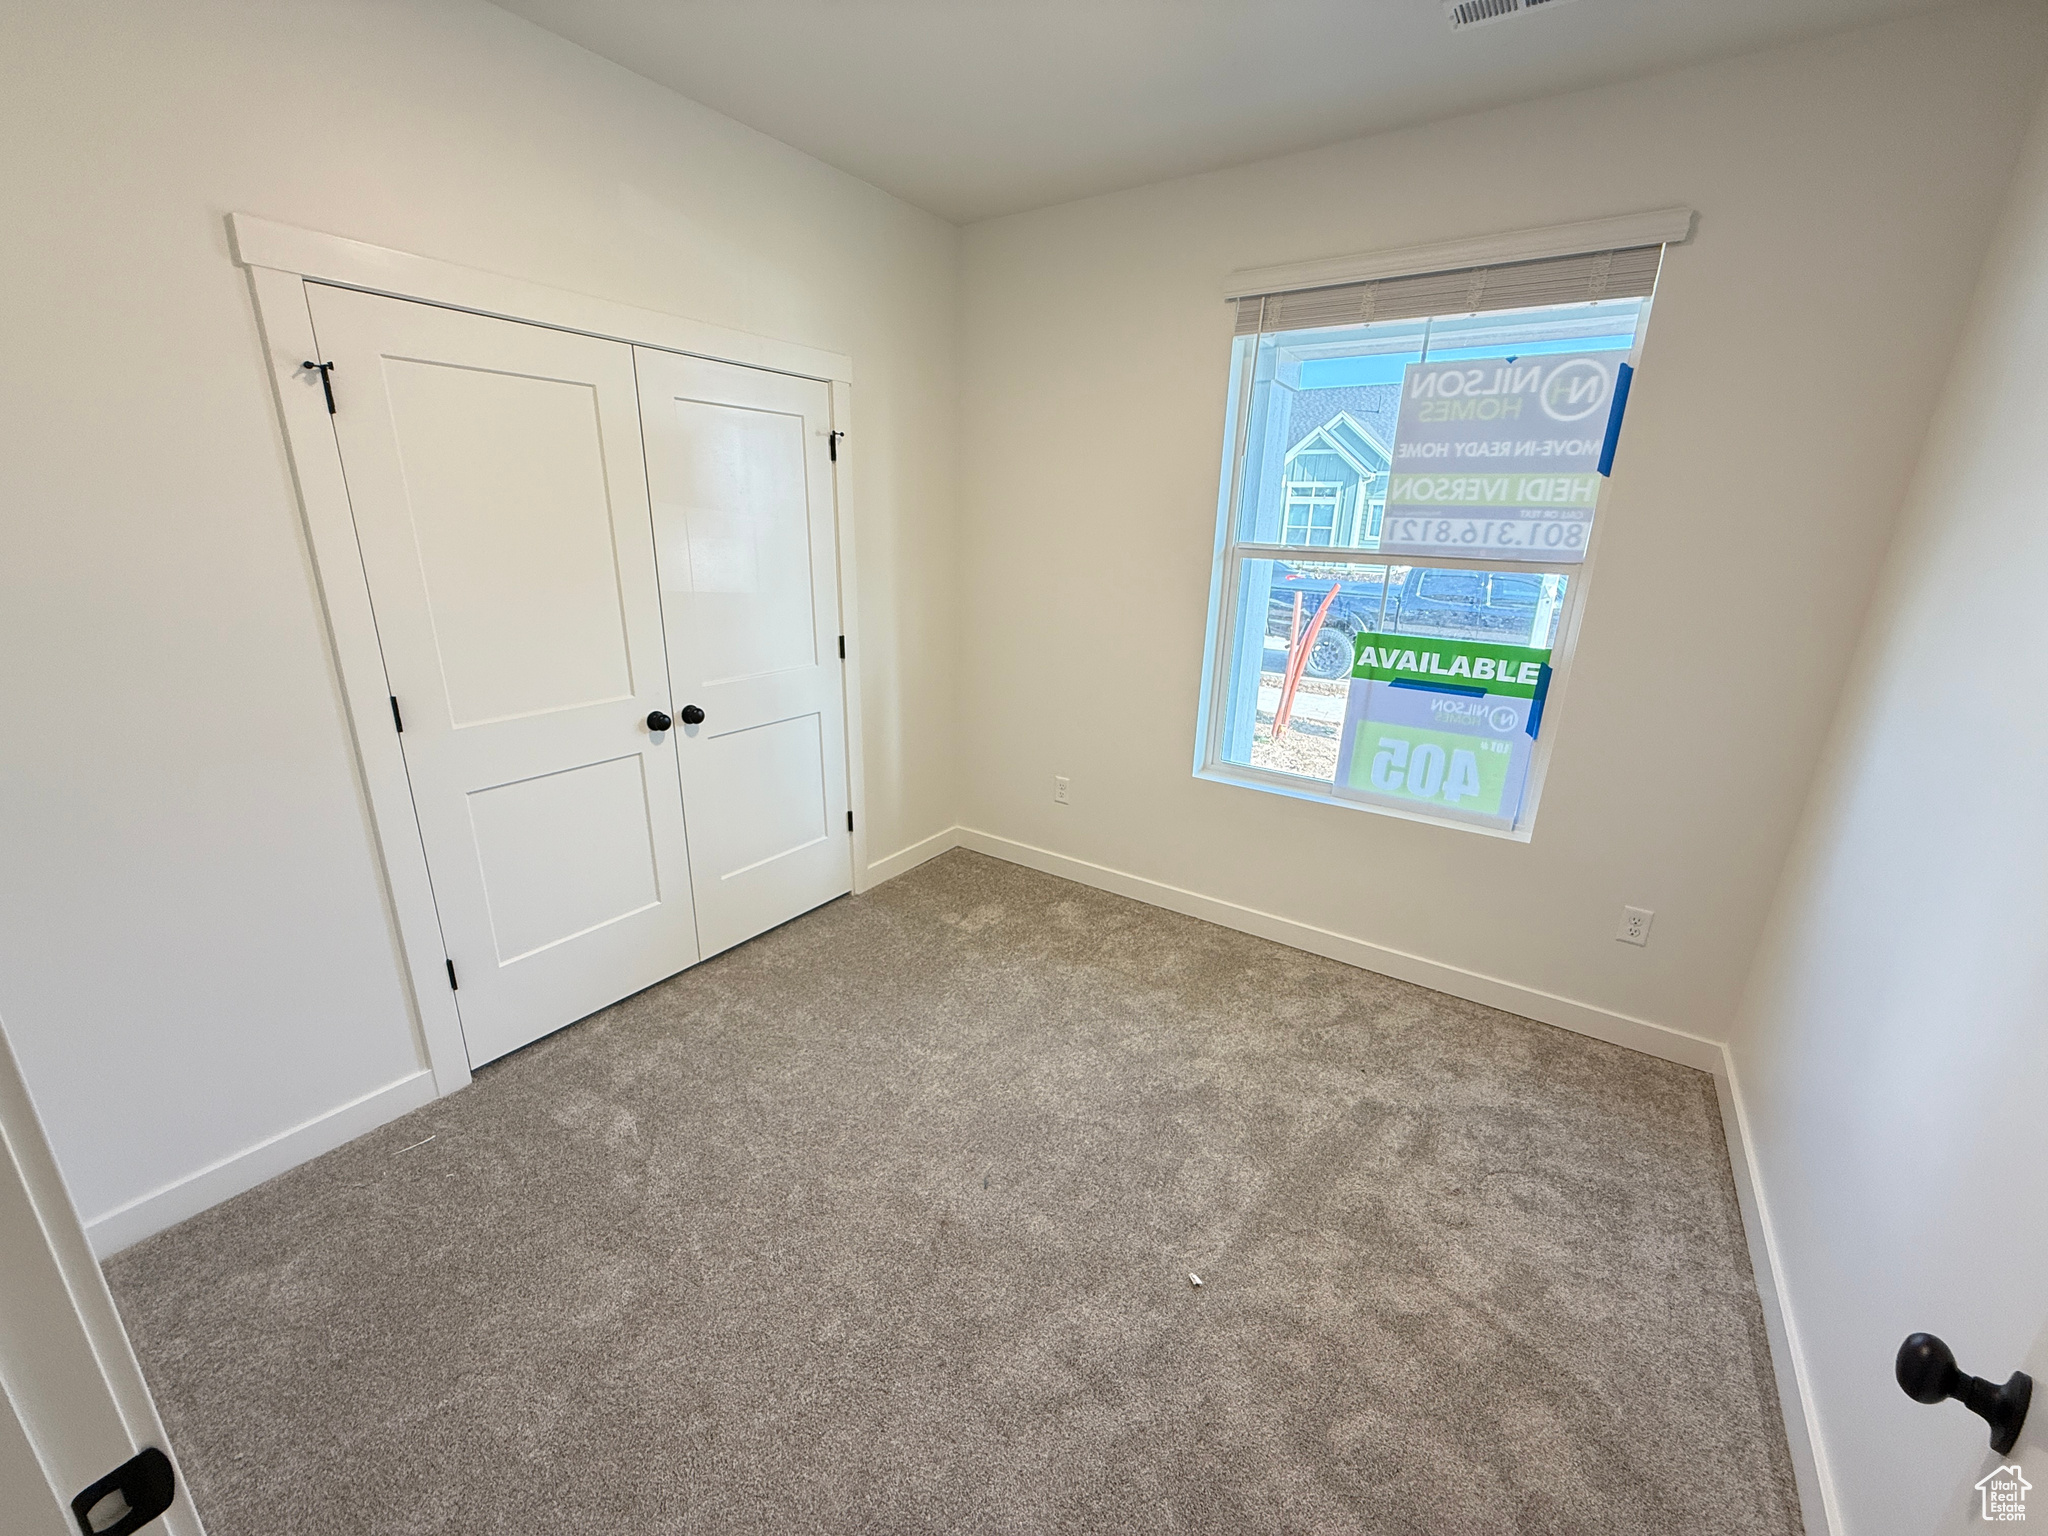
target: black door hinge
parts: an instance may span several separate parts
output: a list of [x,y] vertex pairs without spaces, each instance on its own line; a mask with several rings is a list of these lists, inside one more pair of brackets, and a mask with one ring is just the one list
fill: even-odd
[[828,449],[832,462],[838,462],[838,444],[840,439],[846,435],[843,431],[834,430],[828,433]]
[[390,704],[396,730],[401,734],[403,731],[402,715],[400,711],[399,702],[393,694],[390,698]]
[[[124,1536],[141,1529],[169,1509],[176,1496],[176,1473],[164,1451],[150,1446],[79,1493],[70,1503],[80,1529],[87,1536]],[[91,1521],[94,1508],[117,1493],[126,1505],[125,1511],[106,1525],[97,1526]]]
[[838,655],[841,660],[846,659],[846,638],[843,634],[838,637]]
[[301,368],[317,370],[320,374],[326,405],[330,415],[336,414],[336,405],[331,380],[331,373],[337,365],[332,362],[316,362],[312,360],[304,360]]
[[854,817],[850,809],[847,813],[847,829],[850,833],[854,828]]
[[445,959],[444,961],[451,990],[459,990],[455,967],[451,959]]

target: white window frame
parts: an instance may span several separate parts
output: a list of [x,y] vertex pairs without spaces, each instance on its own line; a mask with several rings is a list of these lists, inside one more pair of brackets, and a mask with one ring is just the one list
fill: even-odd
[[[1601,484],[1584,559],[1572,564],[1476,557],[1386,556],[1367,548],[1255,543],[1236,539],[1255,368],[1244,364],[1240,349],[1260,343],[1257,334],[1237,338],[1231,355],[1232,383],[1224,426],[1209,614],[1205,636],[1194,767],[1195,777],[1331,807],[1441,826],[1515,842],[1531,841],[1556,740],[1566,726],[1571,679],[1580,626],[1611,514],[1611,480]],[[1341,797],[1321,781],[1225,760],[1222,743],[1231,677],[1223,661],[1235,652],[1243,563],[1249,559],[1301,563],[1306,557],[1318,564],[1508,571],[1568,578],[1551,661],[1552,678],[1516,824],[1506,829],[1438,811]],[[1225,297],[1233,300],[1258,293],[1557,256],[1650,243],[1676,244],[1690,234],[1691,209],[1671,210],[1391,252],[1237,272],[1225,284]],[[1627,362],[1638,365],[1654,300],[1644,298]]]
[[[1318,481],[1291,481],[1285,483],[1282,513],[1282,544],[1292,549],[1328,549],[1343,548],[1335,543],[1337,528],[1341,520],[1344,487],[1340,482]],[[1312,536],[1316,530],[1314,513],[1319,509],[1328,509],[1330,542],[1317,544]],[[1307,518],[1303,531],[1308,536],[1299,545],[1287,537],[1294,523],[1296,507],[1303,509]]]

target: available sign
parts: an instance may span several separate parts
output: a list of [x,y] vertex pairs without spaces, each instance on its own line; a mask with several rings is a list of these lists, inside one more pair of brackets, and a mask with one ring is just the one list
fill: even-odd
[[1626,391],[1620,352],[1504,357],[1409,364],[1405,369],[1380,544],[1383,554],[1469,554],[1563,562],[1581,561],[1586,553],[1603,461]]
[[1337,794],[1375,801],[1420,804],[1495,825],[1512,826],[1517,815],[1550,678],[1549,649],[1484,642],[1365,633],[1357,639],[1334,785]]
[[1525,698],[1534,698],[1550,653],[1546,649],[1473,641],[1387,636],[1367,632],[1356,639],[1353,678],[1393,682],[1441,682],[1462,692],[1483,691]]

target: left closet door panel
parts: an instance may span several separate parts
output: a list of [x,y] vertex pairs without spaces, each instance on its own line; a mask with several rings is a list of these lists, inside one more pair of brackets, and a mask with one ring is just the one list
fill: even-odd
[[676,754],[648,717],[672,713],[631,347],[624,344],[309,283],[310,309],[335,396],[334,421],[407,769],[470,1060],[481,1065],[694,963],[699,956]]

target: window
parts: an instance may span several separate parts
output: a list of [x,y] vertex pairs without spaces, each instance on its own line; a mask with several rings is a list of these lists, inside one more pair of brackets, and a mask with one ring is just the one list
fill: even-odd
[[1322,482],[1296,482],[1287,485],[1282,541],[1291,545],[1329,545],[1334,541],[1338,507],[1344,489],[1341,485]]
[[1527,836],[1550,744],[1545,712],[1585,598],[1598,509],[1663,247],[1651,245],[1240,297],[1220,512],[1219,556],[1196,769],[1202,776],[1313,799]]

